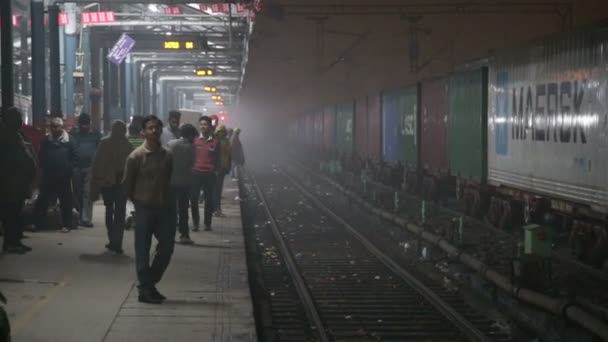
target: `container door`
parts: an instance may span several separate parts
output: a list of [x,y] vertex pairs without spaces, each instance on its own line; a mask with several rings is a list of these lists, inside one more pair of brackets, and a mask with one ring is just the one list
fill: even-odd
[[398,121],[398,133],[400,148],[400,160],[404,161],[405,165],[411,169],[416,169],[418,162],[418,93],[417,86],[410,87],[404,88],[399,91],[398,106],[399,114]]
[[336,127],[336,106],[329,106],[324,109],[324,148],[326,152],[331,152],[335,151]]
[[367,133],[368,137],[367,142],[367,155],[374,161],[379,161],[382,157],[382,133],[383,129],[382,120],[382,103],[380,94],[368,96],[367,110],[368,122]]
[[353,155],[362,160],[369,158],[368,145],[369,145],[368,132],[368,127],[369,125],[368,118],[367,97],[361,97],[356,100],[355,107],[355,116],[354,125],[355,129],[354,138],[355,143],[354,146],[355,150]]
[[448,125],[448,146],[449,166],[452,175],[474,183],[481,184],[485,182],[486,156],[485,143],[487,108],[486,104],[487,98],[487,73],[486,69],[479,68],[451,74],[448,89],[449,106]]
[[353,126],[354,106],[354,102],[350,101],[337,106],[336,135],[336,143],[338,151],[342,154],[351,155],[353,146]]
[[447,78],[423,82],[421,88],[421,159],[421,167],[431,174],[438,176],[446,174],[448,169],[447,146],[447,120],[448,114],[447,97]]
[[383,136],[383,142],[382,153],[384,161],[389,162],[396,162],[401,159],[400,148],[400,132],[399,125],[400,127],[399,100],[399,90],[393,90],[382,93],[382,120],[383,124],[382,128]]

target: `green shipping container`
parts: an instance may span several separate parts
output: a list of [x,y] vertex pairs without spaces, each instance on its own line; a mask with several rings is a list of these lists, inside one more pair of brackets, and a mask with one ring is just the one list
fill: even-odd
[[400,115],[399,140],[400,149],[403,154],[402,159],[407,167],[411,169],[416,169],[418,162],[418,146],[419,124],[418,86],[410,86],[399,90],[399,111]]
[[346,154],[350,156],[352,154],[353,146],[353,125],[354,105],[354,101],[352,101],[339,104],[337,107],[336,124],[336,145],[338,152]]
[[479,184],[485,184],[487,176],[487,155],[486,151],[487,141],[487,123],[488,75],[487,68],[483,67],[455,72],[450,76],[448,90],[449,104],[448,127],[448,154],[449,166],[451,175]]

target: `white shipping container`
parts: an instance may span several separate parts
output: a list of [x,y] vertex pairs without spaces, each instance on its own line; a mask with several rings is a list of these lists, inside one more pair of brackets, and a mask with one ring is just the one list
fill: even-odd
[[608,29],[596,29],[551,37],[537,44],[532,48],[521,49],[498,55],[491,64],[489,78],[488,141],[488,180],[491,185],[511,187],[587,205],[599,211],[608,213]]

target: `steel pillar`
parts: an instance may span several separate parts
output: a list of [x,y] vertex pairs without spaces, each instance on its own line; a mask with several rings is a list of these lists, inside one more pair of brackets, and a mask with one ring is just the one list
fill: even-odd
[[[102,117],[103,127],[106,131],[110,127],[111,115],[110,111],[112,106],[111,103],[111,78],[110,63],[105,57],[102,62],[103,89],[103,104]],[[102,51],[102,55],[106,56],[108,53],[107,49],[103,48]]]
[[100,73],[101,63],[99,43],[96,38],[94,32],[90,31],[89,39],[90,53],[90,61],[91,83],[89,92],[90,102],[90,113],[92,120],[92,124],[95,129],[101,130],[102,126],[101,125],[101,97],[102,95]]
[[29,47],[28,39],[29,33],[29,27],[28,22],[25,18],[21,17],[20,26],[19,30],[20,34],[21,50],[20,48],[21,71],[20,81],[21,83],[21,94],[26,96],[30,95],[30,82],[29,69],[30,63],[28,58],[30,54]]
[[77,30],[76,23],[76,18],[75,14],[76,8],[74,4],[70,3],[65,4],[65,12],[68,14],[69,20],[68,24],[64,27],[64,56],[65,74],[64,78],[65,100],[64,111],[67,116],[75,116],[74,89],[74,73],[76,65]]
[[31,50],[32,57],[31,62],[32,70],[31,85],[32,94],[31,98],[32,102],[32,114],[34,126],[43,127],[45,123],[44,118],[47,112],[46,85],[46,77],[45,66],[46,62],[45,55],[45,42],[44,19],[44,2],[34,0],[31,3]]
[[60,10],[58,5],[48,5],[49,40],[49,44],[50,92],[50,109],[51,115],[58,116],[62,116],[61,103],[62,102],[61,93],[60,64],[60,39],[58,18]]
[[13,106],[14,104],[13,55],[12,19],[12,6],[11,1],[3,1],[2,6],[0,6],[1,32],[0,38],[1,54],[1,71],[2,75],[1,79],[2,95],[2,106],[3,110]]
[[120,120],[127,121],[127,99],[126,101],[127,95],[127,62],[125,61],[120,65],[119,80],[119,95],[120,97],[119,106],[122,112],[121,114]]

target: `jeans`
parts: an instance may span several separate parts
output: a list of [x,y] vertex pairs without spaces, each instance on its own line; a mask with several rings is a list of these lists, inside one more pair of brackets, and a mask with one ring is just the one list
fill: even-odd
[[110,187],[103,187],[101,191],[105,207],[105,223],[107,228],[109,244],[110,249],[117,250],[122,250],[123,235],[125,227],[126,213],[126,207],[127,197],[122,185],[118,184]]
[[214,210],[218,212],[221,212],[221,200],[226,173],[219,173],[217,177],[215,186],[214,195]]
[[44,179],[40,187],[39,195],[36,201],[34,211],[38,221],[38,225],[42,225],[45,221],[50,200],[58,197],[60,205],[63,226],[69,228],[73,224],[72,219],[73,199],[70,179],[54,180]]
[[172,216],[174,220],[175,225],[179,226],[179,232],[181,237],[189,237],[188,216],[188,212],[190,196],[190,186],[173,186],[172,191],[173,199],[172,204],[174,204],[172,208],[173,211]]
[[0,220],[3,224],[2,225],[4,232],[4,236],[3,247],[6,248],[21,245],[20,241],[23,235],[22,231],[23,227],[22,220],[22,212],[24,205],[24,200],[0,204]]
[[193,175],[194,183],[191,190],[191,206],[193,222],[195,227],[198,227],[200,222],[199,204],[200,191],[204,191],[204,197],[205,201],[204,206],[204,222],[205,226],[211,226],[214,207],[214,189],[216,176],[212,173],[207,173],[205,174],[197,174]]
[[[136,270],[140,291],[149,291],[160,281],[164,273],[170,262],[174,249],[175,227],[172,223],[171,212],[171,208],[152,208],[136,204],[135,205],[135,238]],[[156,252],[152,262],[150,265],[150,251],[153,235],[157,241]]]
[[80,169],[75,169],[73,177],[73,187],[75,200],[74,207],[78,211],[81,224],[82,223],[90,223],[92,218],[93,203],[90,197],[91,168],[84,168]]

